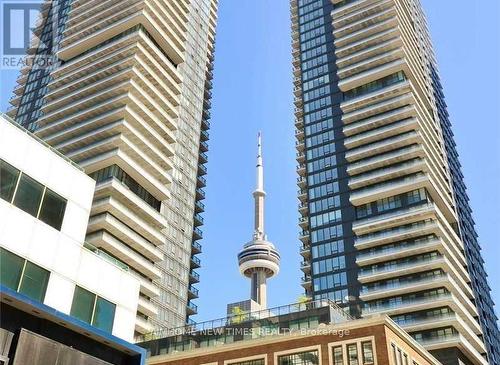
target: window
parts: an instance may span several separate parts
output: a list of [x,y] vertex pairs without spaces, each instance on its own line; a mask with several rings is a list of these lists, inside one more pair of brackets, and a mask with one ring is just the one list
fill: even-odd
[[390,75],[378,80],[373,81],[367,84],[365,84],[350,90],[344,93],[344,100],[348,100],[376,91],[380,90],[384,88],[403,81],[407,79],[404,72],[400,71],[396,73],[391,75]]
[[45,295],[50,275],[50,272],[0,247],[0,283],[27,296],[36,301],[43,302]]
[[39,215],[39,219],[53,227],[58,230],[60,230],[64,216],[65,211],[66,207],[66,200],[59,196],[59,195],[48,189],[46,189]]
[[356,214],[358,219],[360,219],[368,216],[372,214],[372,212],[371,203],[367,203],[356,208]]
[[374,363],[374,359],[373,348],[372,342],[363,342],[361,346],[362,347],[363,361],[363,365],[373,364]]
[[349,344],[351,345],[347,345],[347,350],[349,365],[359,365],[358,354],[357,348],[357,344]]
[[408,203],[409,204],[420,202],[426,199],[426,193],[425,189],[417,189],[419,190],[414,190],[410,192],[407,193]]
[[230,365],[263,365],[265,364],[264,359],[258,359],[256,360],[251,360],[247,361],[239,362],[230,363]]
[[20,173],[21,172],[9,164],[2,160],[0,160],[0,197],[10,203],[12,200]]
[[333,365],[344,365],[343,356],[343,349],[340,345],[340,347],[337,347],[333,348]]
[[0,248],[0,276],[1,284],[6,286],[17,291],[21,277],[25,260],[24,259],[5,250]]
[[43,192],[44,187],[33,179],[26,175],[22,173],[14,199],[14,205],[26,212],[36,217],[37,217],[40,204],[42,198]]
[[56,229],[60,231],[63,221],[67,201],[54,192],[12,166],[4,161],[0,159],[0,197],[5,200]]
[[317,349],[316,351],[312,351],[299,353],[296,354],[279,356],[278,359],[278,365],[319,365],[319,357]]
[[105,331],[110,332],[112,331],[116,306],[116,305],[82,288],[78,286],[76,286],[71,309],[71,315],[79,319]]
[[400,196],[391,197],[385,198],[377,201],[377,208],[379,213],[389,210],[397,208],[401,208],[402,204]]

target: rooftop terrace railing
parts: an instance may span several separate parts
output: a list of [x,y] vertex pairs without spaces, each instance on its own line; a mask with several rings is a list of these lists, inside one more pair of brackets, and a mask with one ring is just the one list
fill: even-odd
[[212,332],[216,332],[213,330],[231,326],[241,326],[256,321],[263,320],[295,313],[305,312],[320,308],[330,307],[331,311],[330,322],[341,323],[354,319],[334,302],[329,300],[316,300],[303,303],[295,303],[253,312],[243,312],[217,319],[201,322],[188,324],[180,327],[170,328],[162,328],[150,333],[140,336],[136,342],[144,342],[169,337],[187,335],[196,335],[197,333]]

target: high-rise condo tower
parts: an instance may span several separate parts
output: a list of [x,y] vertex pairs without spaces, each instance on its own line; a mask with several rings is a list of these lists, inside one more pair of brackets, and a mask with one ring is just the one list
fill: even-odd
[[198,310],[192,300],[198,297],[198,290],[192,285],[200,280],[195,269],[201,265],[196,254],[201,253],[201,230],[206,168],[216,20],[218,0],[108,0],[56,0],[43,3],[39,25],[35,32],[38,37],[28,55],[34,65],[22,70],[11,101],[13,108],[8,112],[20,124],[81,166],[97,183],[86,238],[88,242],[117,260],[125,263],[140,282],[140,296],[135,328],[137,334],[147,333],[158,327],[172,327],[184,324]]
[[299,194],[299,204],[304,278],[302,283],[307,294],[315,299],[326,298],[334,300],[355,316],[367,316],[377,313],[387,313],[444,364],[500,364],[500,338],[477,238],[425,17],[419,0],[291,0],[293,44],[293,62]]

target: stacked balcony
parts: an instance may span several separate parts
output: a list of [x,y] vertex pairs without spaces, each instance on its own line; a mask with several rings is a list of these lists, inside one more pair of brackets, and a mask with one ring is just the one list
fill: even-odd
[[[474,364],[483,364],[484,345],[480,339],[482,334],[476,319],[477,315],[462,243],[455,229],[457,220],[443,138],[435,119],[436,107],[432,90],[427,84],[431,71],[429,65],[421,55],[425,52],[413,23],[421,21],[418,14],[408,10],[406,2],[398,0],[358,0],[335,8],[332,13],[336,59],[340,89],[345,96],[341,103],[344,140],[348,165],[350,200],[353,206],[360,207],[421,189],[425,190],[427,202],[421,205],[405,207],[354,221],[355,247],[358,251],[356,262],[360,269],[358,279],[366,288],[361,290],[360,298],[365,304],[362,314],[385,313],[391,315],[411,314],[423,309],[445,307],[452,308],[452,317],[447,326],[452,326],[458,333],[451,341],[421,342],[428,350],[458,346],[469,353]],[[414,334],[443,327],[443,321],[435,320],[406,327]],[[396,298],[432,291],[447,293],[440,296],[399,302]],[[423,279],[399,283],[399,278],[414,275]],[[434,278],[424,278],[429,273],[439,271],[443,273]],[[460,339],[465,341],[458,345]]]

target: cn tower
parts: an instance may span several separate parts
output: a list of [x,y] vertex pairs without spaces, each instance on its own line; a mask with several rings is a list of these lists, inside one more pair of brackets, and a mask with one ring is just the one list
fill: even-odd
[[241,274],[251,279],[251,299],[256,302],[264,309],[267,307],[267,287],[266,280],[274,276],[279,273],[280,256],[273,244],[267,240],[267,236],[264,229],[264,202],[266,194],[264,190],[264,182],[261,133],[259,131],[258,138],[258,149],[256,170],[257,170],[256,188],[253,194],[255,205],[255,219],[253,239],[244,245],[243,249],[238,255],[239,266]]

